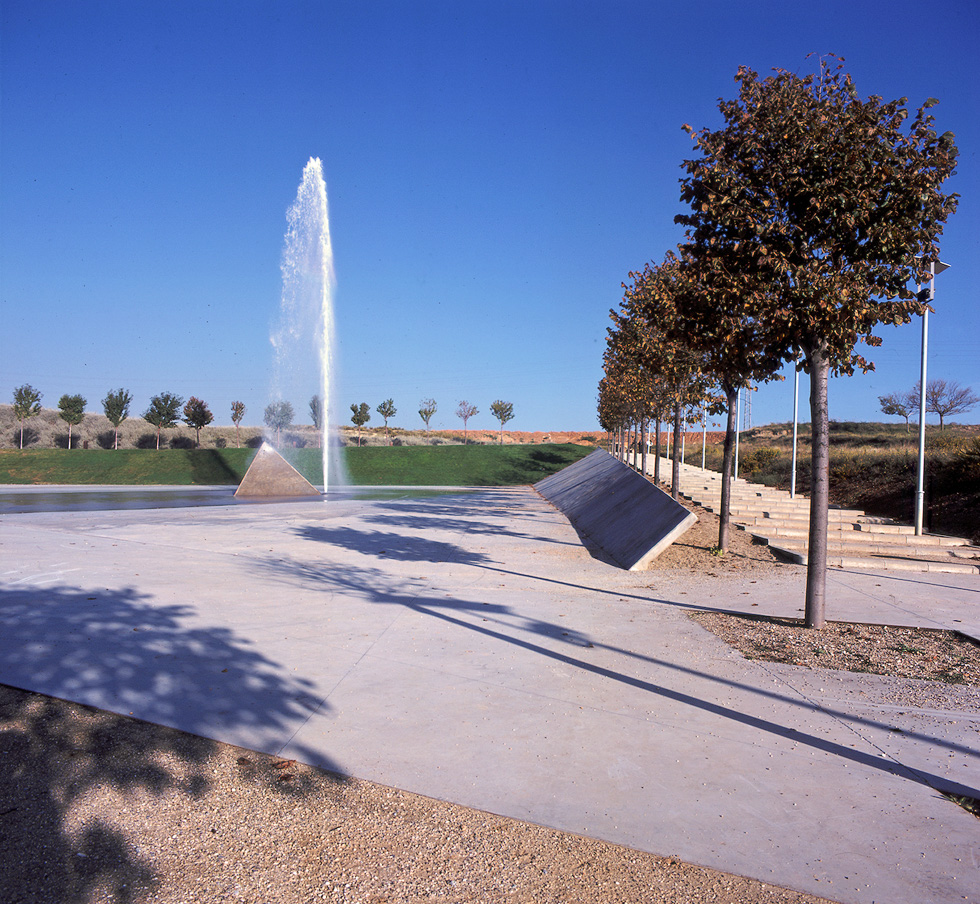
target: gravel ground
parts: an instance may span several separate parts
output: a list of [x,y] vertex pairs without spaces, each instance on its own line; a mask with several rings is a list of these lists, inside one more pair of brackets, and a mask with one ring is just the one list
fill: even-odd
[[[10,904],[133,902],[180,904],[197,902],[409,904],[422,901],[551,904],[634,902],[718,902],[752,904],[824,900],[751,880],[441,802],[40,695],[0,686],[0,901]],[[897,632],[836,625],[821,633],[819,646],[802,640],[799,626],[786,620],[696,614],[697,621],[748,655],[820,667],[853,667],[922,679],[924,668],[934,668],[931,677],[977,684],[980,664],[976,646],[938,632]],[[717,522],[702,510],[700,523],[658,560],[657,569],[697,574],[770,573],[786,567],[740,531],[733,531],[731,551],[721,558],[710,552],[717,540]]]

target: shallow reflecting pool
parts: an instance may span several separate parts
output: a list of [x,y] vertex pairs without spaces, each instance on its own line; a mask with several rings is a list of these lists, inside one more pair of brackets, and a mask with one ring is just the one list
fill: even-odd
[[[237,486],[195,487],[134,487],[48,486],[0,487],[0,514],[63,511],[89,511],[235,505],[259,505],[272,502],[311,502],[310,498],[237,499],[234,495]],[[376,487],[358,486],[332,488],[321,499],[326,502],[335,499],[375,499],[384,500],[422,497],[471,492],[474,488],[456,487]]]

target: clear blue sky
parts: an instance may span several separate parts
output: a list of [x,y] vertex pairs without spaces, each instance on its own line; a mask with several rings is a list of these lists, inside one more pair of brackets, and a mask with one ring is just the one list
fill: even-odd
[[[608,310],[618,305],[626,276],[678,244],[680,162],[693,152],[681,124],[718,125],[717,99],[734,95],[736,68],[810,70],[809,53],[842,55],[862,95],[938,99],[937,127],[955,132],[962,157],[952,187],[963,196],[941,245],[951,269],[937,280],[937,314],[930,318],[930,373],[980,388],[980,228],[978,179],[980,6],[975,0],[922,2],[653,2],[649,0],[449,0],[292,2],[87,0],[83,3],[4,0],[2,7],[2,101],[0,147],[0,400],[10,402],[14,386],[31,382],[52,408],[63,393],[82,393],[96,412],[107,389],[132,390],[135,415],[161,390],[203,397],[223,424],[235,398],[248,405],[247,423],[259,423],[270,393],[270,329],[278,312],[284,220],[309,156],[322,157],[327,182],[337,277],[338,399],[345,413],[350,402],[395,400],[397,426],[419,427],[418,400],[432,395],[440,406],[432,426],[457,427],[456,402],[465,398],[481,409],[470,427],[492,427],[489,405],[497,397],[514,403],[513,429],[593,429]],[[832,381],[830,407],[835,420],[878,419],[877,395],[911,386],[918,377],[920,326],[885,328],[876,374]],[[791,419],[792,380],[753,394],[753,423]],[[290,401],[306,421],[310,392]],[[980,408],[960,420],[980,423]]]

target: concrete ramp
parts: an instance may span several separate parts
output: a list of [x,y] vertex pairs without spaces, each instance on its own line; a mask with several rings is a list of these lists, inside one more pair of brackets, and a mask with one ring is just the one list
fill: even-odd
[[308,481],[268,443],[263,443],[249,467],[234,495],[243,498],[274,498],[321,497],[320,491]]
[[661,552],[693,526],[697,517],[643,477],[603,450],[597,451],[534,485],[535,489],[565,515],[584,541],[598,548],[624,569],[634,571],[646,569]]

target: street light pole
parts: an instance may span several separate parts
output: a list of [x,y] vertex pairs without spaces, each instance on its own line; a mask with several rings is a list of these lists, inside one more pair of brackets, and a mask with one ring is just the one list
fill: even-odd
[[794,500],[796,493],[797,463],[798,435],[799,391],[799,364],[798,360],[794,362],[794,395],[793,418],[793,435],[792,470],[791,477],[790,498]]
[[[923,532],[924,502],[925,494],[925,434],[928,336],[928,316],[929,312],[928,307],[923,311],[922,324],[920,379],[919,433],[918,465],[915,519],[915,536],[921,536]],[[935,276],[949,268],[949,265],[939,261],[930,261],[928,304],[932,304],[935,294]]]

